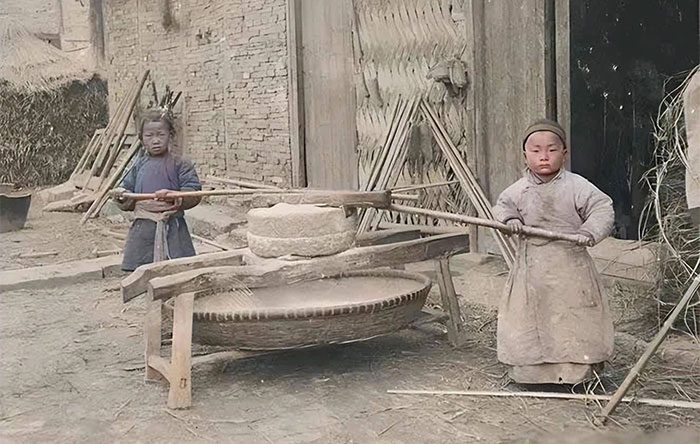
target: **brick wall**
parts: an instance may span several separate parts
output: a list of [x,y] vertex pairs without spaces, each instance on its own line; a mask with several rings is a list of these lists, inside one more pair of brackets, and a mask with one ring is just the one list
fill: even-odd
[[213,0],[206,2],[191,0],[170,1],[173,22],[167,29],[163,22],[162,2],[143,0],[111,0],[105,3],[106,65],[111,104],[124,95],[143,69],[149,69],[161,92],[165,84],[184,93],[177,110],[181,118],[179,141],[182,151],[196,162],[201,175],[211,174],[259,181],[285,186],[291,184],[291,164],[287,88],[286,0]]

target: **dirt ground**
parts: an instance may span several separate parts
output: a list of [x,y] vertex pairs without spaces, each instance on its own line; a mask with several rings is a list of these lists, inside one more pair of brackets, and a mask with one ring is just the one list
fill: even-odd
[[[122,305],[117,278],[57,288],[6,292],[0,296],[0,442],[150,442],[313,443],[419,443],[472,442],[495,443],[575,442],[592,435],[595,442],[602,442],[600,433],[630,433],[700,425],[700,411],[624,405],[618,409],[612,424],[600,430],[590,421],[600,406],[577,401],[391,395],[389,389],[500,390],[505,382],[505,367],[497,363],[495,349],[495,308],[505,276],[505,267],[499,260],[478,264],[465,257],[453,261],[456,288],[460,295],[469,342],[456,350],[449,346],[442,327],[434,325],[408,330],[362,343],[282,353],[196,367],[193,374],[193,407],[186,411],[170,411],[165,408],[167,393],[164,385],[143,383],[141,329],[144,310],[142,298]],[[42,214],[33,208],[27,230],[0,235],[0,265],[4,270],[87,257],[95,249],[110,249],[120,242],[78,228],[79,214]],[[700,400],[700,368],[655,359],[634,390],[637,396]],[[619,383],[640,352],[619,347],[608,375],[613,383]],[[18,252],[58,250],[58,256],[19,261]],[[672,340],[688,347],[688,340],[677,334]],[[429,270],[431,266],[422,263],[413,269]],[[691,442],[700,442],[700,435],[692,435]]]

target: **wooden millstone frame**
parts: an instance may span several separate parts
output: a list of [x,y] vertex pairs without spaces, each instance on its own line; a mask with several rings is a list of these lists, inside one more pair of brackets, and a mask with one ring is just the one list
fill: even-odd
[[[376,235],[367,242],[376,244],[351,249],[335,255],[292,261],[258,258],[245,249],[217,253],[150,264],[141,267],[122,281],[122,294],[125,302],[146,291],[147,304],[144,330],[145,350],[145,381],[165,381],[169,383],[168,407],[178,409],[191,407],[191,367],[196,364],[247,357],[270,352],[236,350],[195,357],[191,355],[194,308],[195,298],[244,285],[250,289],[284,285],[325,278],[359,270],[372,270],[384,267],[398,267],[406,264],[431,260],[436,262],[437,281],[446,313],[431,313],[417,322],[424,323],[447,318],[448,338],[452,346],[460,346],[465,340],[458,303],[449,266],[449,257],[468,251],[469,242],[467,234],[450,234],[405,240],[407,236],[421,236],[415,230],[409,235],[402,233],[387,233],[386,237]],[[161,356],[162,339],[161,334],[163,302],[172,298],[173,324],[172,350],[170,360]],[[394,238],[401,241],[390,242]]]

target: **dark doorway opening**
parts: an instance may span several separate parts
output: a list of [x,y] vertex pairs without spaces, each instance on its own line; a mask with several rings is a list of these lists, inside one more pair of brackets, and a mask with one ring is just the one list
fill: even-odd
[[670,78],[699,64],[700,58],[699,31],[699,0],[579,0],[570,2],[571,34],[571,116],[572,170],[584,176],[613,198],[616,214],[616,238],[637,239],[639,218],[647,197],[640,179],[651,163],[653,150],[653,122],[664,94],[664,84]]

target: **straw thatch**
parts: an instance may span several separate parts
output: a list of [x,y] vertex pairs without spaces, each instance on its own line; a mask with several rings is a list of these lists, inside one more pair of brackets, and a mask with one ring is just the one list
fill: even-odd
[[0,83],[7,88],[23,91],[50,91],[74,81],[87,81],[94,75],[83,67],[79,61],[32,34],[25,26],[15,20],[3,17],[0,21]]

